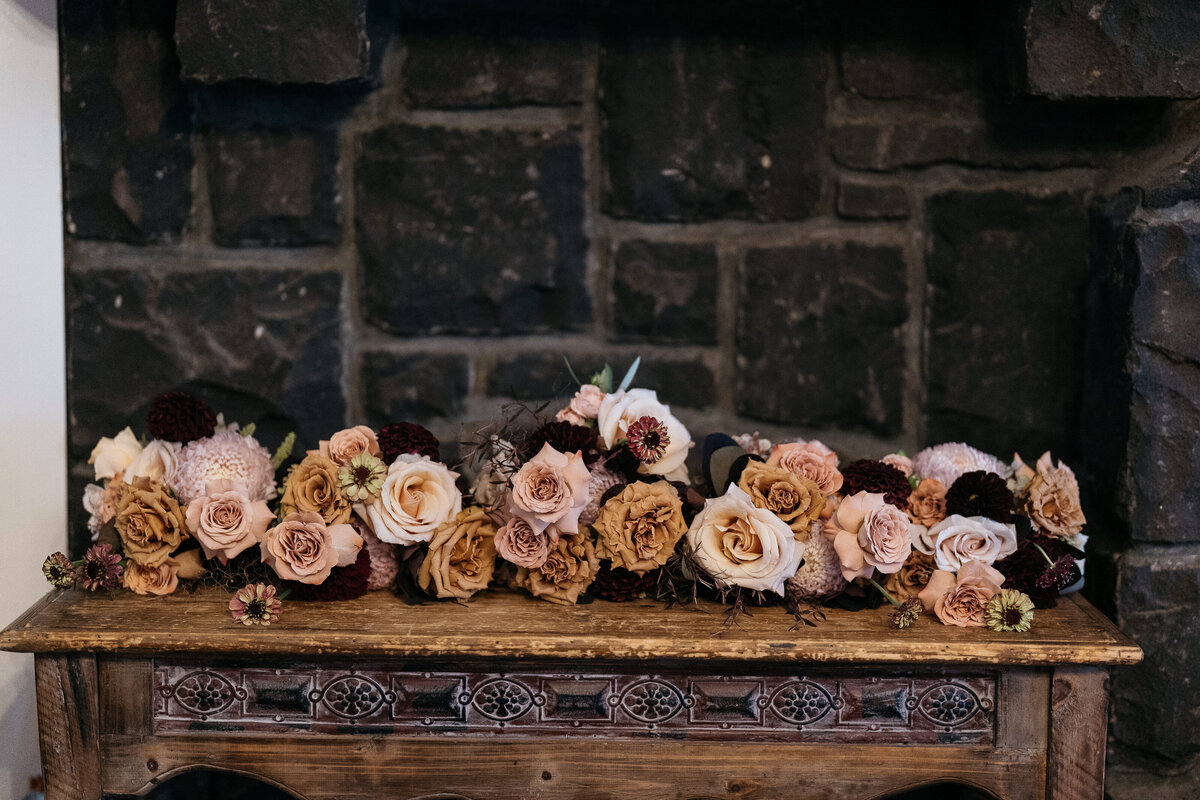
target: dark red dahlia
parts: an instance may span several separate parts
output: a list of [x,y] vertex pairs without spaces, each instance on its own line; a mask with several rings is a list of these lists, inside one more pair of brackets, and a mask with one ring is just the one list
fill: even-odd
[[862,492],[883,494],[887,502],[903,510],[907,510],[907,502],[913,488],[904,473],[895,467],[878,460],[862,459],[851,463],[842,472],[844,480],[843,490],[847,496]]
[[153,400],[146,419],[148,431],[154,438],[167,441],[186,443],[212,436],[215,430],[217,421],[215,413],[209,405],[202,400],[184,392],[175,391],[160,395]]
[[628,426],[627,439],[630,452],[640,461],[649,465],[656,463],[662,458],[671,442],[665,423],[652,416],[641,416]]
[[1021,591],[1027,594],[1038,608],[1051,608],[1062,590],[1079,579],[1080,573],[1075,558],[1076,551],[1064,542],[1053,537],[1038,534],[1021,541],[1013,554],[996,562],[993,566],[1005,577],[1003,588]]
[[974,471],[962,474],[949,488],[946,495],[946,511],[948,515],[957,514],[965,517],[982,516],[1004,523],[1010,522],[1015,501],[1014,497],[1003,478],[993,472],[981,471]]
[[303,601],[338,601],[356,599],[366,594],[368,590],[368,581],[371,571],[371,562],[368,548],[363,547],[354,563],[344,567],[334,567],[324,582],[314,585],[297,582],[285,582],[285,586],[291,590],[290,598]]
[[525,447],[525,459],[535,457],[545,444],[549,444],[556,450],[562,453],[583,452],[586,461],[594,461],[597,436],[596,429],[574,425],[565,421],[552,421],[542,425],[531,435]]
[[383,456],[384,462],[389,465],[401,454],[409,453],[426,456],[435,461],[440,461],[440,443],[436,436],[423,426],[408,422],[398,422],[383,426],[377,437]]
[[606,561],[598,571],[596,579],[590,587],[591,593],[599,599],[615,602],[622,602],[637,599],[641,594],[650,592],[658,583],[659,570],[653,570],[643,575],[639,575],[623,568],[614,568]]

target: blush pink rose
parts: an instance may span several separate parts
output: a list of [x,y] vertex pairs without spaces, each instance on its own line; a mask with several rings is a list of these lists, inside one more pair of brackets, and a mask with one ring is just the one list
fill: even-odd
[[267,531],[260,545],[263,562],[267,564],[284,580],[293,580],[308,584],[321,584],[335,566],[345,566],[354,563],[363,544],[363,540],[350,524],[336,524],[327,526],[321,516],[315,512],[302,512],[289,515],[284,521]]
[[243,484],[223,480],[208,483],[206,495],[192,501],[186,508],[186,525],[203,548],[206,558],[217,558],[224,563],[257,543],[275,518],[265,501],[251,499]]
[[771,466],[779,466],[816,483],[824,495],[832,495],[841,489],[843,482],[843,475],[837,470],[838,461],[836,453],[817,440],[776,445],[766,463]]
[[958,571],[957,576],[945,570],[936,570],[925,588],[918,596],[927,611],[932,610],[944,624],[962,627],[981,627],[985,625],[984,615],[988,602],[1000,590],[1005,577],[993,568],[981,562],[973,561],[966,564]]
[[939,570],[957,571],[966,563],[976,561],[989,565],[1012,554],[1017,548],[1016,532],[1013,525],[1001,523],[981,516],[966,517],[952,515],[929,529],[927,536],[933,543],[933,551]]
[[589,473],[580,453],[563,454],[546,442],[538,454],[523,465],[513,477],[510,498],[510,513],[526,520],[533,529],[540,531],[553,524],[562,532],[572,534],[578,533],[578,519],[588,502]]
[[372,429],[366,426],[360,425],[334,433],[329,440],[323,440],[319,442],[319,454],[333,461],[340,466],[347,466],[353,458],[361,454],[366,453],[377,457],[381,455],[381,449],[378,443],[376,435]]
[[572,424],[581,426],[586,425],[587,421],[596,419],[605,395],[601,389],[593,384],[584,384],[576,393],[570,402],[567,408],[560,410],[556,415],[556,420],[568,422]]
[[552,525],[538,531],[525,519],[514,516],[505,525],[498,529],[495,535],[496,552],[501,557],[519,567],[530,569],[536,569],[542,566],[556,546],[559,535],[557,528]]
[[833,545],[840,559],[843,577],[849,582],[859,577],[871,577],[876,570],[885,574],[898,572],[912,551],[910,523],[905,513],[885,502],[883,494],[860,492],[843,500],[823,528],[822,533]]

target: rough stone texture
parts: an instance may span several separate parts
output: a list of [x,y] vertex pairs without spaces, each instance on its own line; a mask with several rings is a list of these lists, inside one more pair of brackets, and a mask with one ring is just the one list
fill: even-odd
[[566,33],[553,32],[536,36],[463,31],[459,19],[452,23],[431,27],[421,25],[414,31],[405,27],[404,43],[407,49],[403,79],[405,90],[411,104],[417,107],[454,109],[509,107],[526,105],[545,106],[575,105],[582,102],[583,49],[581,39]]
[[175,33],[183,77],[209,83],[246,78],[275,84],[292,83],[328,84],[361,79],[368,75],[370,62],[365,0],[178,0]]
[[193,162],[190,138],[190,113],[185,92],[176,77],[178,69],[171,42],[172,4],[141,0],[103,3],[63,2],[60,11],[65,222],[67,234],[80,238],[117,240],[138,243],[176,242],[184,229],[191,204],[191,173]]
[[621,243],[614,256],[613,325],[615,338],[660,343],[712,344],[716,342],[716,319],[717,255],[712,244],[689,244],[657,243],[640,240]]
[[1130,432],[1127,457],[1129,482],[1129,526],[1133,539],[1143,541],[1200,541],[1200,223],[1182,223],[1159,219],[1153,222],[1134,222],[1129,253],[1135,260],[1138,278],[1131,305],[1133,351],[1131,361],[1133,397],[1130,409]]
[[828,425],[864,429],[883,435],[898,433],[901,424],[905,352],[901,328],[908,318],[906,265],[900,249],[848,242],[749,251],[742,271],[737,329],[736,408],[744,416],[787,424]]
[[1200,639],[1200,616],[1195,612],[1200,605],[1200,546],[1168,548],[1141,546],[1125,553],[1120,559],[1120,576],[1116,592],[1119,625],[1136,639],[1146,653],[1143,664],[1118,670],[1113,681],[1114,710],[1111,733],[1116,740],[1154,754],[1177,759],[1200,752],[1200,683],[1196,682],[1195,657]]
[[608,43],[602,48],[599,91],[601,148],[606,182],[604,212],[617,217],[656,221],[694,221],[725,218],[802,219],[820,211],[823,186],[822,165],[825,148],[825,63],[818,46],[804,41],[746,43],[719,39],[671,40],[633,37]]
[[337,187],[336,133],[332,131],[262,130],[216,131],[211,138],[209,177],[214,242],[220,246],[338,244],[341,238],[340,217],[340,197]]
[[1057,98],[1082,97],[1200,97],[1200,5],[1186,0],[1111,0],[1099,3],[1089,0],[1029,0],[1025,14],[1025,70],[1030,92]]
[[582,328],[590,318],[590,302],[584,286],[587,243],[582,230],[583,182],[581,149],[575,132],[460,131],[399,125],[372,132],[362,139],[357,167],[357,235],[363,270],[361,285],[364,312],[369,322],[395,333],[519,333]]
[[386,352],[365,352],[361,359],[360,384],[367,424],[378,428],[385,424],[402,421],[425,423],[437,418],[454,418],[462,413],[464,399],[470,386],[470,366],[467,358],[461,355],[397,354]]
[[837,205],[837,213],[844,218],[858,220],[903,219],[910,216],[910,202],[907,188],[901,183],[884,183],[860,178],[844,177],[838,182]]
[[344,425],[346,405],[342,392],[341,274],[243,269],[232,271],[210,269],[203,272],[100,270],[69,274],[67,295],[70,449],[73,457],[84,460],[100,436],[110,436],[128,424],[142,431],[145,411],[156,394],[177,388],[189,388],[206,397],[230,421],[248,422],[259,420],[260,430],[275,419],[295,428],[302,444],[311,445]]
[[1148,208],[1166,208],[1178,203],[1200,199],[1200,148],[1193,150],[1180,162],[1174,162],[1157,174],[1149,177],[1141,183],[1147,187],[1142,203]]
[[[539,401],[553,398],[561,400],[570,398],[578,387],[567,371],[562,351],[525,353],[499,359],[489,370],[486,383],[489,396],[506,397],[524,401]],[[656,390],[661,401],[669,406],[700,408],[711,406],[714,401],[715,383],[712,373],[700,360],[668,359],[644,355],[633,383],[633,387]],[[568,354],[573,371],[584,381],[604,367],[606,360],[602,354]],[[607,358],[614,370],[614,383],[620,382],[633,358],[614,357]],[[548,411],[555,412],[559,406],[552,406]]]
[[1088,220],[1079,198],[1066,193],[1040,197],[1003,191],[987,192],[951,192],[930,198],[926,211],[931,242],[927,263],[927,364],[923,438],[928,443],[963,440],[1006,457],[1016,450],[1033,457],[1048,449],[1065,459],[1079,452],[1075,426],[1081,391],[1083,285],[1088,273]]

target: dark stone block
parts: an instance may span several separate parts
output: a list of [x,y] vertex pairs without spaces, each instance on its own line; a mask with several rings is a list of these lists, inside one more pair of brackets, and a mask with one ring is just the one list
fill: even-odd
[[312,131],[233,130],[213,133],[210,157],[209,178],[215,242],[221,246],[339,244],[341,239],[340,218],[340,197],[337,187],[336,133],[328,130]]
[[[523,401],[568,400],[579,387],[567,370],[562,351],[523,353],[498,360],[488,372],[485,391],[491,396],[512,398]],[[656,390],[660,401],[670,406],[705,408],[715,403],[715,380],[707,366],[699,360],[665,359],[644,355],[632,387]],[[566,354],[575,373],[584,382],[603,368],[607,360],[602,354]],[[634,356],[607,358],[614,371],[614,384],[619,384]],[[560,407],[554,404],[548,411],[553,414]]]
[[902,329],[908,317],[906,264],[900,248],[846,242],[749,251],[742,273],[737,338],[736,404],[739,415],[786,424],[827,425],[864,429],[886,436],[900,431],[905,380],[905,351]]
[[[72,457],[84,460],[100,436],[111,436],[127,424],[142,432],[148,403],[161,392],[183,387],[203,396],[230,421],[258,422],[260,431],[295,428],[303,446],[311,446],[345,424],[346,405],[342,389],[341,274],[241,269],[228,271],[211,269],[201,272],[142,270],[91,270],[68,275],[68,378],[70,446]],[[283,435],[260,438],[266,446],[273,447]]]
[[601,55],[599,92],[601,149],[606,181],[604,211],[612,216],[653,221],[697,221],[723,218],[802,219],[820,212],[824,179],[820,167],[825,147],[825,63],[818,46],[807,41],[732,40],[709,38],[679,40],[639,37],[606,43]]
[[1119,625],[1145,650],[1145,660],[1139,665],[1116,669],[1113,682],[1113,713],[1111,734],[1116,740],[1143,751],[1172,758],[1182,758],[1200,752],[1200,684],[1195,679],[1195,663],[1200,651],[1200,617],[1194,611],[1200,604],[1200,549],[1191,546],[1178,548],[1140,547],[1124,553],[1119,562],[1120,572],[1116,593]]
[[1110,0],[1101,4],[1085,0],[1030,0],[1024,15],[1025,31],[1024,48],[1026,76],[1030,92],[1056,98],[1085,97],[1133,98],[1138,97],[1200,97],[1200,5],[1184,0]]
[[631,241],[619,245],[614,257],[613,315],[615,338],[663,343],[713,344],[716,340],[716,309],[717,255],[712,244],[680,244]]
[[587,326],[591,312],[585,284],[587,242],[583,232],[583,175],[580,143],[575,132],[462,131],[398,125],[373,132],[362,138],[357,168],[357,234],[362,267],[363,309],[370,323],[399,334],[434,333],[508,334],[577,329]]
[[275,84],[292,83],[327,84],[364,79],[369,73],[370,53],[365,0],[179,0],[175,31],[183,77],[209,83],[246,78]]
[[175,242],[182,234],[191,206],[191,113],[186,95],[177,78],[178,65],[172,47],[173,5],[143,0],[112,3],[63,2],[60,15],[65,221],[67,233],[75,237],[145,243]]
[[924,424],[925,442],[964,441],[1004,457],[1017,450],[1032,458],[1048,449],[1069,460],[1079,451],[1075,428],[1081,393],[1083,286],[1087,273],[1088,220],[1079,198],[1065,193],[1041,197],[1002,191],[990,192],[952,192],[930,198],[927,208],[931,245],[927,261],[927,384]]
[[[655,390],[660,401],[672,407],[703,409],[711,408],[716,401],[715,388],[715,379],[710,369],[701,360],[670,360],[654,358],[644,359],[634,382],[635,387]],[[615,379],[619,380],[622,376],[618,374]]]
[[907,190],[904,185],[895,183],[880,183],[876,181],[847,177],[840,180],[838,184],[837,205],[838,214],[844,218],[858,220],[903,219],[910,216],[910,203]]
[[398,354],[386,352],[367,352],[362,355],[360,378],[363,405],[368,424],[378,428],[388,423],[403,421],[425,423],[437,418],[452,418],[461,415],[470,380],[470,366],[466,356],[433,354]]
[[1182,202],[1193,201],[1200,198],[1200,148],[1196,148],[1179,161],[1171,161],[1167,166],[1139,181],[1138,185],[1145,188],[1143,202],[1147,208],[1166,208]]

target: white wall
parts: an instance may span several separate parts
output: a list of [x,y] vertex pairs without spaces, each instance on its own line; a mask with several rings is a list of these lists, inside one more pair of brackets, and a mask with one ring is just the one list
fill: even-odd
[[[39,565],[47,553],[66,546],[65,368],[60,173],[57,41],[54,0],[0,0],[0,486],[4,487],[9,512],[0,531],[0,625],[5,625],[47,590]],[[18,800],[26,794],[30,777],[39,773],[32,656],[0,653],[0,800]]]

